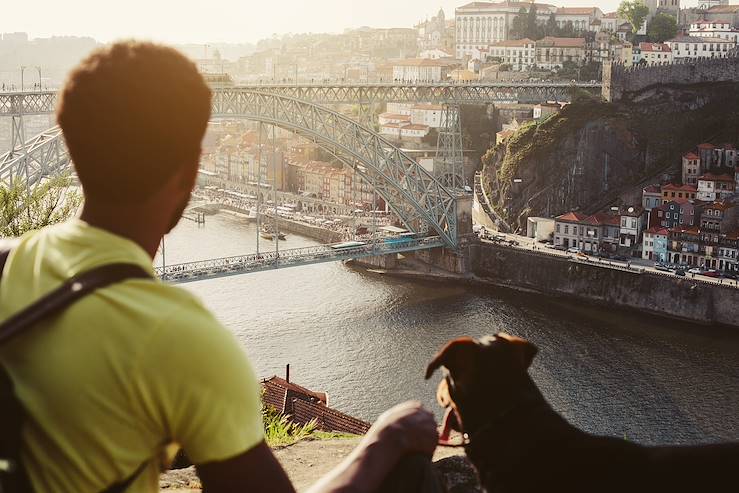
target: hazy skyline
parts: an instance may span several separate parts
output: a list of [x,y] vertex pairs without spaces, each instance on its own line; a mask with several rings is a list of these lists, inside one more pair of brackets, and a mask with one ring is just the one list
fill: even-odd
[[[316,0],[312,2],[289,0],[258,2],[239,0],[213,0],[195,3],[169,0],[129,0],[125,2],[93,2],[89,0],[69,0],[61,1],[41,0],[24,2],[7,0],[0,18],[0,32],[26,32],[33,38],[60,35],[90,36],[102,42],[131,37],[171,43],[240,42],[253,42],[277,34],[313,32],[340,32],[345,29],[363,26],[378,27],[410,27],[420,21],[435,15],[442,6],[448,18],[453,18],[455,8],[469,2],[454,0],[429,1],[415,0],[376,0],[372,1]],[[598,6],[605,12],[615,11],[621,0],[560,0],[546,3],[562,6]],[[687,0],[684,5],[696,4],[698,0]]]

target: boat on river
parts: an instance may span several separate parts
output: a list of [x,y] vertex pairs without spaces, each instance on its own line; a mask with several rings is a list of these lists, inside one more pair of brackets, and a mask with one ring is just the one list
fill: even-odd
[[277,237],[280,240],[286,240],[286,236],[284,233],[275,231],[272,225],[266,224],[268,225],[263,225],[260,232],[260,236],[265,239],[272,241]]

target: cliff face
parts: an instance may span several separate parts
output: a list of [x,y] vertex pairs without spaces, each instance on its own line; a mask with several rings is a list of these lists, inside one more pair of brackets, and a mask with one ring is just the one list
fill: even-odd
[[659,179],[666,172],[678,179],[682,154],[703,142],[739,142],[739,83],[717,83],[687,86],[654,86],[618,103],[606,103],[583,97],[541,123],[526,125],[504,143],[489,150],[483,157],[483,180],[491,201],[512,227],[525,229],[526,218],[530,216],[559,214],[572,209],[594,212],[607,206],[640,201],[640,187]]

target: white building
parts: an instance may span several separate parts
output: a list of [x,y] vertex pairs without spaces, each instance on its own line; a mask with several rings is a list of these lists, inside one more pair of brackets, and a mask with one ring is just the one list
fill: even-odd
[[447,58],[453,58],[453,54],[449,53],[444,50],[437,48],[433,48],[435,49],[430,49],[424,50],[419,53],[419,58],[426,59],[435,60]]
[[402,124],[411,123],[411,116],[406,114],[398,114],[385,112],[378,116],[378,121],[380,125],[395,124]]
[[411,123],[417,125],[424,125],[431,128],[438,128],[442,126],[442,106],[434,104],[416,104],[411,109]]
[[445,76],[442,69],[448,65],[435,60],[418,58],[401,60],[393,63],[393,79],[397,81],[410,82],[437,82],[442,80]]
[[594,28],[599,23],[592,23],[596,19],[600,20],[603,16],[603,13],[599,7],[561,7],[556,10],[555,18],[558,27],[565,28],[569,22],[575,31],[585,32]]
[[674,60],[685,58],[711,58],[726,57],[729,52],[737,45],[735,41],[720,38],[688,36],[679,36],[666,42],[672,51],[672,55]]
[[510,40],[498,42],[490,45],[489,56],[498,59],[503,63],[511,65],[513,71],[517,71],[528,70],[535,62],[536,42],[528,38],[519,40]]
[[[532,4],[528,2],[505,1],[497,3],[487,2],[473,2],[462,6],[455,9],[456,30],[456,58],[472,55],[473,48],[483,49],[491,44],[509,39],[509,32],[514,18],[518,15],[521,8],[529,9]],[[537,4],[537,22],[544,24],[557,9],[555,6],[546,4]]]
[[639,244],[641,237],[641,233],[643,229],[643,221],[642,217],[643,209],[640,207],[629,207],[621,213],[620,234],[620,239],[619,244],[623,247],[633,247]]
[[653,64],[670,63],[673,61],[672,52],[669,46],[665,43],[653,43],[643,42],[639,44],[640,56],[639,58],[649,65]]
[[727,21],[718,21],[700,20],[690,24],[691,25],[688,32],[690,36],[715,38],[720,38],[732,41],[736,44],[739,43],[739,30],[733,28],[731,23]]

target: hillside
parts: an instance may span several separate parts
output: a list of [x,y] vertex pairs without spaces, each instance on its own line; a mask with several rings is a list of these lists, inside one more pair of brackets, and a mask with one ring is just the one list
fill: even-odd
[[697,84],[688,86],[655,86],[619,103],[606,103],[584,95],[558,113],[541,122],[526,125],[504,143],[491,148],[483,157],[483,180],[488,194],[494,206],[514,228],[524,227],[528,216],[555,215],[575,208],[590,213],[611,205],[638,200],[641,186],[669,173],[678,176],[682,154],[703,142],[739,142],[739,82]]

